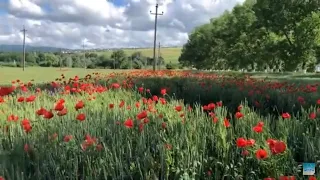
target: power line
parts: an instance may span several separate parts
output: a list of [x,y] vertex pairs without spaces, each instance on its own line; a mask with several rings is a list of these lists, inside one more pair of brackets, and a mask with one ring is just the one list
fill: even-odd
[[26,32],[28,30],[26,30],[24,25],[22,30],[21,30],[23,33],[23,60],[22,61],[23,71],[25,71],[25,56],[26,58],[25,53],[25,42]]
[[155,13],[152,13],[152,11],[150,11],[150,14],[155,15],[155,19],[154,32],[154,40],[153,55],[153,71],[157,70],[156,69],[156,41],[157,25],[157,21],[158,15],[163,15],[163,12],[159,14],[158,11],[158,2],[155,7],[156,10]]

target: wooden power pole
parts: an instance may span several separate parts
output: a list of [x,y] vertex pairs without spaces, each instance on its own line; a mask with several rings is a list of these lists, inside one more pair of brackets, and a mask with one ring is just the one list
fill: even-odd
[[23,71],[25,71],[25,57],[26,59],[25,52],[25,43],[26,31],[27,31],[23,25],[23,29],[21,30],[23,33],[23,56],[22,63]]
[[159,14],[158,11],[158,2],[155,7],[156,10],[155,13],[152,13],[152,11],[150,11],[150,14],[155,15],[155,19],[154,30],[154,40],[153,55],[153,71],[157,70],[156,69],[156,42],[157,26],[157,21],[158,15],[163,15],[163,12]]

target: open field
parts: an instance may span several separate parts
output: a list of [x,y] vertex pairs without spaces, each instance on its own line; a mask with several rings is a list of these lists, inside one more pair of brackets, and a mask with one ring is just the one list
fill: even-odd
[[191,73],[191,71],[159,71],[155,73],[141,70],[121,72],[117,75],[91,72],[86,78],[75,78],[67,84],[62,82],[68,77],[58,75],[59,80],[54,83],[33,87],[32,85],[18,86],[0,91],[0,126],[0,178],[20,180],[45,179],[181,179],[263,179],[269,180],[273,178],[287,179],[293,176],[297,179],[303,179],[300,162],[317,162],[320,155],[319,128],[320,97],[319,84],[306,81],[297,84],[285,82],[274,82],[237,76],[228,76],[211,73]]
[[[178,63],[178,59],[181,53],[181,48],[161,48],[161,52],[160,52],[162,57],[164,58],[165,62],[166,63],[170,63],[170,62],[174,63]],[[125,52],[128,56],[135,52],[139,51],[145,56],[149,57],[153,57],[153,48],[150,48],[146,49],[124,49]],[[107,54],[109,57],[112,53],[112,51],[106,51],[104,52],[98,52],[98,54]],[[158,52],[158,49],[156,49],[156,56]]]
[[117,72],[126,71],[124,70],[118,70],[102,69],[98,69],[90,70],[92,69],[72,68],[63,68],[61,71],[60,68],[56,68],[34,67],[27,67],[24,72],[21,68],[0,67],[0,84],[10,84],[12,80],[16,80],[18,79],[22,81],[28,81],[33,80],[37,83],[41,83],[51,81],[63,74],[67,77],[73,77],[77,75],[82,77],[93,72],[101,72],[106,73]]

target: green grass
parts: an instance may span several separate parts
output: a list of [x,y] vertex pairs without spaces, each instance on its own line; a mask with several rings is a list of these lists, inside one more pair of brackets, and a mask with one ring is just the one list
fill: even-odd
[[[10,84],[12,80],[16,80],[18,79],[25,82],[26,81],[34,80],[34,82],[39,83],[41,83],[51,81],[58,77],[62,74],[64,74],[67,78],[76,76],[77,75],[83,77],[87,74],[94,72],[98,72],[107,73],[114,72],[114,70],[106,69],[91,69],[71,68],[63,68],[61,71],[60,68],[55,68],[33,67],[27,67],[24,72],[21,68],[0,67],[0,84]],[[115,70],[118,71],[120,70]]]
[[[181,48],[162,48],[161,47],[160,52],[166,63],[170,63],[170,62],[174,63],[178,63],[178,59],[181,53]],[[147,48],[149,49],[124,49],[125,52],[128,56],[135,52],[139,51],[145,56],[149,57],[153,57],[153,49],[151,48]],[[105,51],[103,52],[98,52],[98,54],[106,54],[109,56],[111,55],[113,51]],[[156,51],[156,56],[158,52],[158,48]]]

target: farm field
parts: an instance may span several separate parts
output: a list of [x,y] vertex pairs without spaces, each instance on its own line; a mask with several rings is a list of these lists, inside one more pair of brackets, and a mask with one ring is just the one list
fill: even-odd
[[70,68],[55,68],[47,67],[49,68],[41,67],[27,67],[24,72],[23,70],[22,72],[22,68],[0,67],[0,84],[6,84],[11,83],[11,80],[16,80],[18,79],[24,82],[30,81],[31,80],[35,80],[32,82],[39,83],[43,83],[55,80],[55,78],[59,77],[62,74],[69,78],[69,77],[73,77],[77,75],[81,77],[85,77],[84,76],[93,72],[104,72],[102,73],[119,72],[124,71],[126,70],[122,70],[100,69],[94,69]]
[[[160,51],[161,55],[164,59],[165,63],[178,63],[178,59],[181,53],[181,49],[183,48],[161,48]],[[145,49],[124,49],[124,51],[128,56],[135,52],[139,51],[143,54],[142,55],[149,57],[153,57],[153,48],[147,48]],[[98,54],[106,54],[110,57],[113,51],[105,51],[103,52],[98,52]],[[158,53],[158,49],[156,49],[156,56]]]
[[[318,88],[319,83],[306,81],[296,83],[285,81],[278,82],[261,79],[214,73],[196,73],[189,71],[141,71],[123,71],[116,74],[98,71],[85,74],[68,71],[60,72],[51,80],[41,79],[50,83],[34,86],[30,83],[16,82],[17,77],[12,79],[14,88],[10,87],[0,89],[0,121],[0,176],[5,179],[156,179],[283,179],[294,178],[303,180],[301,162],[317,162],[320,155],[319,129],[320,96]],[[66,73],[74,79],[69,80]],[[304,177],[311,179],[316,176]]]

